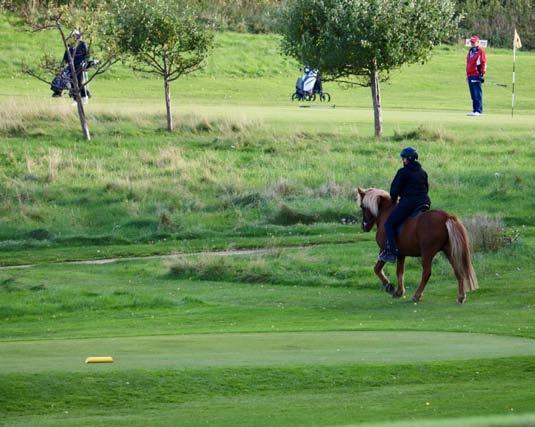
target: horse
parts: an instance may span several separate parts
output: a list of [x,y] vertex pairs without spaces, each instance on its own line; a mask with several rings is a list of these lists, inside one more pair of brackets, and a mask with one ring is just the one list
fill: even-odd
[[[381,281],[385,291],[389,293],[395,298],[402,298],[405,294],[404,279],[404,265],[406,256],[421,257],[422,269],[421,281],[412,299],[416,303],[421,301],[424,290],[431,275],[432,265],[432,260],[438,252],[442,251],[451,264],[458,283],[457,303],[462,304],[466,301],[466,292],[476,290],[478,286],[477,279],[471,260],[469,237],[463,224],[456,216],[442,210],[428,210],[406,220],[399,231],[397,238],[399,252],[396,271],[398,285],[396,290],[383,271],[384,261],[377,261],[374,271]],[[372,231],[373,225],[377,225],[376,241],[380,249],[384,249],[386,238],[384,225],[395,204],[386,191],[375,188],[363,189],[359,187],[357,191],[357,200],[362,210],[362,229],[366,232]]]

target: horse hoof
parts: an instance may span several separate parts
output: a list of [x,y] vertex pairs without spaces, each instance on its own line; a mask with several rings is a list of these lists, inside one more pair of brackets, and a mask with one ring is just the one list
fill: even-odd
[[383,285],[383,287],[384,291],[392,295],[395,291],[395,287],[390,283]]
[[402,298],[405,294],[405,292],[400,292],[396,290],[397,291],[392,294],[392,297],[397,299],[398,298]]
[[457,303],[460,304],[464,304],[466,300],[466,296],[459,296],[457,299]]
[[412,300],[415,304],[416,303],[420,302],[421,298],[421,296],[414,295],[412,298]]

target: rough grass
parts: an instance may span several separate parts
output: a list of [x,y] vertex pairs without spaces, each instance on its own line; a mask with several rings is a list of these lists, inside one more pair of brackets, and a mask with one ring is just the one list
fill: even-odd
[[[77,236],[108,236],[109,240],[142,241],[163,232],[178,236],[215,233],[249,226],[336,223],[355,216],[358,211],[352,194],[356,185],[388,188],[392,176],[398,167],[399,144],[392,142],[377,144],[367,139],[342,136],[327,139],[319,133],[304,137],[294,134],[291,138],[275,135],[268,125],[258,125],[257,119],[215,119],[205,116],[186,115],[187,126],[175,134],[151,136],[154,129],[135,136],[122,135],[88,145],[80,141],[73,144],[68,138],[50,139],[46,137],[23,139],[9,137],[1,149],[3,170],[0,207],[5,223],[0,234],[4,240],[13,241],[30,238],[32,230],[46,230],[49,236],[66,241]],[[512,227],[532,226],[532,199],[523,197],[533,177],[531,141],[488,141],[483,149],[481,142],[416,144],[422,156],[422,161],[430,176],[432,204],[465,218],[482,211],[502,216],[508,234]],[[213,130],[198,132],[192,124],[209,123]],[[496,160],[483,162],[479,159],[491,157]],[[379,162],[386,149],[388,156]]]

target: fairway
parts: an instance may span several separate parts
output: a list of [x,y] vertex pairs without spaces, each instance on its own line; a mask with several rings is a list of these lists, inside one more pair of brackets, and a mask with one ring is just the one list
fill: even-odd
[[[280,36],[219,32],[205,68],[172,84],[172,109],[177,130],[166,132],[162,81],[133,72],[122,62],[90,83],[93,96],[86,108],[92,140],[85,142],[70,98],[51,99],[49,87],[20,73],[20,64],[32,53],[51,48],[54,55],[63,53],[45,33],[30,33],[12,14],[0,16],[0,400],[0,426],[72,426],[439,427],[535,426],[535,197],[535,106],[534,53],[518,51],[516,111],[511,115],[511,90],[489,83],[484,86],[485,113],[480,117],[467,117],[470,104],[464,73],[465,46],[437,46],[430,62],[397,68],[381,87],[385,136],[375,140],[370,89],[325,82],[331,103],[290,101],[301,66],[280,53]],[[473,264],[481,288],[468,294],[466,305],[456,305],[457,281],[445,256],[435,257],[431,279],[420,304],[410,301],[421,278],[421,259],[408,258],[405,280],[408,295],[396,300],[384,292],[373,270],[378,254],[375,233],[363,233],[355,193],[356,186],[388,189],[399,164],[400,149],[414,146],[428,175],[432,207],[457,215],[467,226],[473,245]],[[512,51],[489,47],[488,81],[510,83]],[[88,356],[112,356],[113,364],[84,364]],[[387,264],[386,275],[395,284],[396,266]]]

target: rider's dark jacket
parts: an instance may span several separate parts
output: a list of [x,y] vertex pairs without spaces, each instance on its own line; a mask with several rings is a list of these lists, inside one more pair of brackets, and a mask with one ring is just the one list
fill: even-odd
[[395,202],[399,198],[399,207],[415,208],[426,203],[430,206],[431,202],[428,196],[429,187],[427,174],[418,161],[409,161],[403,168],[399,169],[391,185],[390,192],[391,199]]

